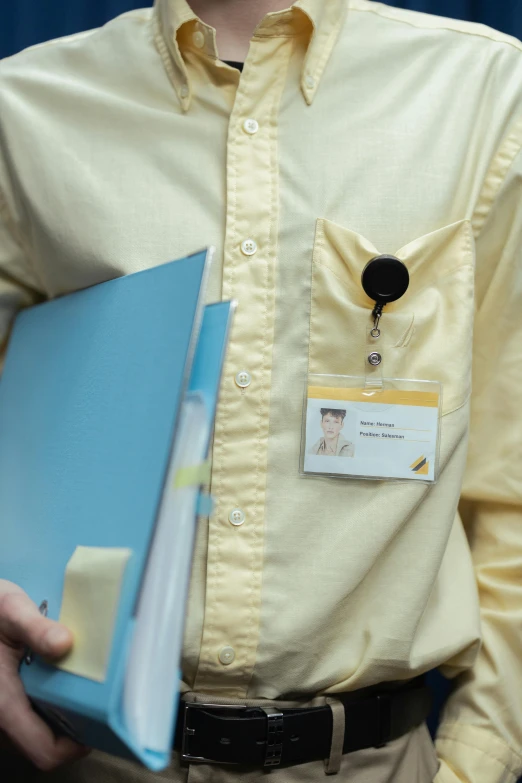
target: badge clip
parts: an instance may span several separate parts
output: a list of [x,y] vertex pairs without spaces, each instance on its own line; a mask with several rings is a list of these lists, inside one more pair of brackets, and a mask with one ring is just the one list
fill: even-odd
[[367,338],[365,368],[366,387],[383,388],[382,373],[382,353],[378,351],[376,342],[381,336],[380,322],[385,304],[398,300],[403,296],[409,285],[409,272],[404,263],[394,256],[388,255],[381,255],[375,257],[368,262],[363,270],[361,277],[362,286],[365,292],[375,303],[372,313],[373,326],[369,331]]

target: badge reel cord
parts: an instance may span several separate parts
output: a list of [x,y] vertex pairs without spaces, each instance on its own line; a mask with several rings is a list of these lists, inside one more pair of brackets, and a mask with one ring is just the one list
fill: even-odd
[[368,297],[374,301],[375,305],[372,312],[373,326],[367,333],[367,347],[368,352],[365,362],[365,389],[383,390],[382,370],[380,366],[382,361],[382,354],[377,350],[378,346],[377,342],[382,334],[379,325],[385,305],[401,298],[407,290],[409,285],[409,272],[404,263],[394,256],[385,254],[375,257],[368,262],[364,268],[361,277],[362,286]]

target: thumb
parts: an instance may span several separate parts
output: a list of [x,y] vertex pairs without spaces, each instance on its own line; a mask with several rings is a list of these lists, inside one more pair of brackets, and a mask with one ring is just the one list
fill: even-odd
[[53,658],[62,657],[72,645],[73,639],[72,633],[64,626],[41,615],[35,603],[19,588],[15,585],[5,586],[5,582],[0,587],[0,640],[11,647],[28,646],[38,654]]

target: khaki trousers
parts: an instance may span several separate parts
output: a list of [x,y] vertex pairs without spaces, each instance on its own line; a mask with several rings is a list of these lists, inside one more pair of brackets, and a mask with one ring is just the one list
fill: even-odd
[[211,764],[192,764],[187,767],[180,765],[180,753],[174,750],[169,768],[160,773],[152,773],[137,764],[94,751],[84,759],[49,773],[39,772],[23,759],[7,754],[0,755],[0,780],[4,783],[252,783],[319,783],[330,779],[336,783],[431,783],[440,766],[426,722],[381,748],[369,748],[341,755],[340,749],[344,732],[344,710],[341,703],[332,696],[317,697],[307,702],[290,702],[262,700],[239,700],[210,697],[200,694],[188,693],[183,696],[188,701],[271,707],[321,706],[329,704],[333,717],[333,734],[330,758],[284,768],[266,770],[239,765],[227,767]]

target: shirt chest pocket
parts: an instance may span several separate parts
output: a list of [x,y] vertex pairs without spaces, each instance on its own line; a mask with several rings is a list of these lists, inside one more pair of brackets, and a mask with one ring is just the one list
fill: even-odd
[[399,250],[388,247],[377,249],[364,236],[324,219],[317,219],[313,253],[309,353],[309,372],[359,376],[364,375],[367,354],[367,333],[373,322],[371,315],[374,304],[366,295],[361,284],[361,274],[369,259],[385,253],[394,255],[407,265],[410,277],[409,289],[401,299],[385,306],[380,324],[381,334],[376,348],[383,356],[382,369],[383,377],[440,381],[443,385],[443,413],[448,413],[462,405],[469,395],[471,388],[472,337],[474,310],[474,244],[470,222],[466,220],[458,222],[416,239]]

